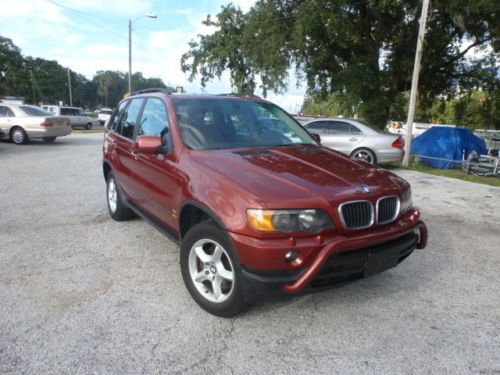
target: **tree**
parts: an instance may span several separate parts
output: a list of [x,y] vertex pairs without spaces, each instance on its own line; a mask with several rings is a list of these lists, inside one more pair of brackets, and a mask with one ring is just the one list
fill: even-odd
[[[191,78],[199,74],[204,84],[215,76],[220,76],[226,68],[234,75],[245,75],[252,81],[259,75],[265,87],[275,91],[286,87],[289,68],[294,67],[298,76],[306,81],[308,93],[318,101],[334,93],[348,107],[352,107],[356,113],[377,125],[383,126],[391,114],[392,103],[400,99],[410,87],[414,53],[417,38],[420,1],[385,0],[371,1],[349,0],[259,0],[246,15],[235,7],[225,7],[216,17],[219,22],[211,23],[219,29],[211,35],[201,35],[198,42],[191,42],[189,51],[183,56],[183,69],[191,73]],[[429,106],[437,95],[452,96],[464,90],[481,89],[489,91],[498,88],[499,4],[497,0],[435,0],[429,14],[427,35],[419,88],[419,100]],[[230,53],[237,54],[238,65],[228,63],[227,57]],[[227,28],[223,20],[238,20],[235,28]],[[470,57],[468,53],[476,49],[483,49],[480,57]],[[184,64],[189,57],[193,59],[191,64]]]

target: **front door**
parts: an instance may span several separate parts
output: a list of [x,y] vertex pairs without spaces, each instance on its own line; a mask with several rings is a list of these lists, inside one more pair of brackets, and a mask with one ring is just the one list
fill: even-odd
[[138,153],[136,154],[134,171],[136,175],[138,185],[138,198],[141,203],[141,207],[156,221],[173,229],[177,229],[177,218],[174,208],[175,195],[179,192],[179,184],[176,177],[177,164],[172,150],[172,146],[168,114],[165,104],[162,99],[154,97],[148,98],[144,107],[137,131],[137,137],[144,136],[159,136],[163,138],[165,146],[158,154],[148,154]]

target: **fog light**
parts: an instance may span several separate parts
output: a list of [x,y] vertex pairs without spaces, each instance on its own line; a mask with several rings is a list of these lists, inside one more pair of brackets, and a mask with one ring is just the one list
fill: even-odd
[[286,253],[285,257],[285,261],[290,263],[296,261],[300,254],[296,251],[290,251]]

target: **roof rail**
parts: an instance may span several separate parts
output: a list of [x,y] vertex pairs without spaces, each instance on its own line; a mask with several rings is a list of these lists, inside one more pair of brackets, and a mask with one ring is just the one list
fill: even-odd
[[129,96],[135,95],[149,93],[153,93],[157,92],[164,93],[168,95],[172,94],[173,93],[169,90],[165,88],[146,88],[148,89],[143,89],[132,92],[133,93]]
[[243,97],[256,98],[260,99],[262,98],[256,95],[252,95],[235,93],[222,93],[220,94],[216,94],[216,96],[228,96]]

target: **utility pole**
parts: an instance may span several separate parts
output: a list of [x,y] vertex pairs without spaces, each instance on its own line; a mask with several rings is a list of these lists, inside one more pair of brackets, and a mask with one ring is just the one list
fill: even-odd
[[420,24],[416,50],[410,97],[407,120],[406,123],[406,129],[403,164],[404,168],[409,166],[412,140],[412,134],[418,87],[418,83],[421,59],[423,51],[423,44],[426,27],[427,16],[429,5],[429,0],[423,0],[421,17],[419,22]]
[[132,70],[132,42],[131,44],[132,36],[132,20],[129,20],[129,59],[128,63],[129,63],[128,83],[128,91],[130,95],[132,92],[131,78]]
[[71,79],[70,70],[68,67],[67,71],[68,75],[68,82],[69,92],[70,106],[73,106],[72,97],[72,92]]

